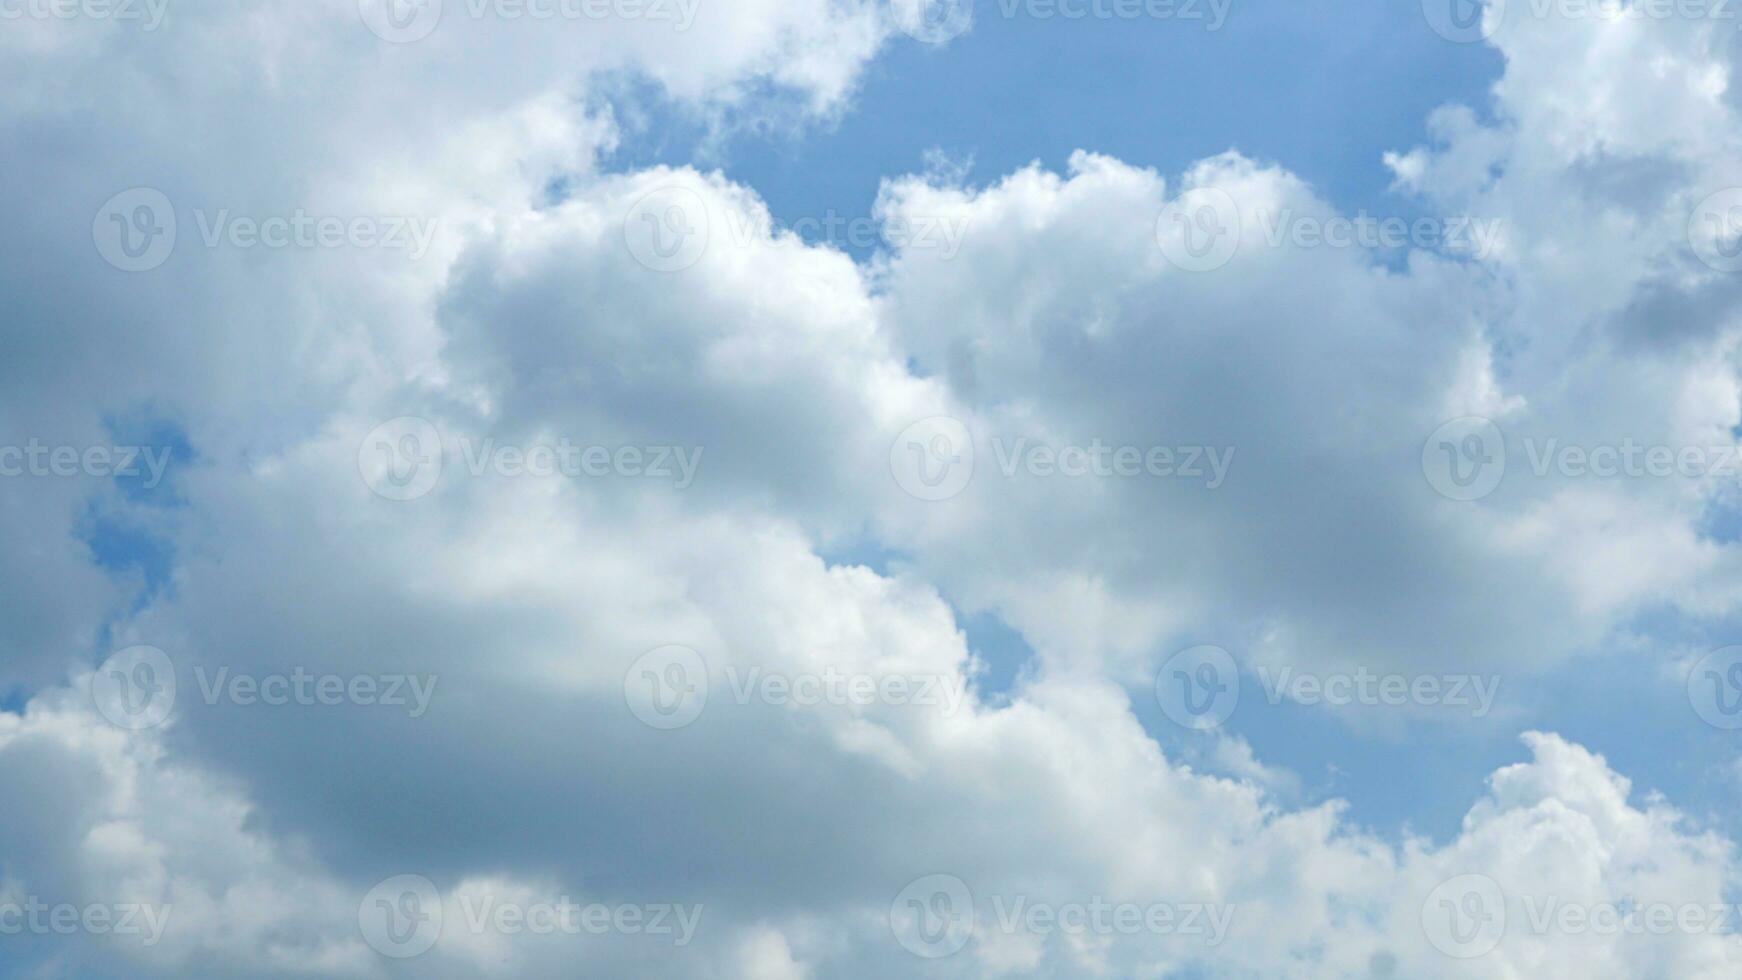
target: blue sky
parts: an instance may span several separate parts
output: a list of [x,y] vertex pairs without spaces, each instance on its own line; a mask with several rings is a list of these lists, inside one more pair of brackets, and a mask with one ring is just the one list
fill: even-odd
[[[855,106],[836,123],[806,128],[801,135],[749,133],[732,138],[715,161],[731,176],[758,188],[776,217],[790,221],[834,210],[846,215],[867,214],[883,178],[922,170],[929,150],[974,163],[970,180],[988,181],[1034,161],[1057,171],[1075,150],[1088,149],[1173,175],[1193,161],[1233,148],[1260,160],[1283,161],[1345,211],[1413,215],[1414,203],[1387,190],[1391,180],[1380,155],[1424,142],[1427,113],[1445,103],[1461,103],[1486,112],[1488,86],[1500,75],[1501,59],[1489,46],[1449,43],[1426,28],[1415,5],[1235,0],[1220,30],[1206,31],[1203,21],[1088,19],[1069,21],[1001,16],[995,4],[982,4],[970,31],[941,47],[899,39],[867,70]],[[661,131],[659,149],[629,141],[622,163],[689,162],[691,149],[669,131]]]

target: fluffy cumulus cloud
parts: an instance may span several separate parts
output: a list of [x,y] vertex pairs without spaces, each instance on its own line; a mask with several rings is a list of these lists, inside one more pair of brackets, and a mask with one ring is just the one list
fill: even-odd
[[[1719,446],[1742,418],[1735,368],[1737,282],[1701,211],[1736,172],[1735,46],[1708,23],[1515,16],[1494,26],[1506,67],[1489,106],[1440,109],[1430,144],[1387,156],[1399,189],[1480,232],[1466,247],[1336,248],[1298,237],[1344,217],[1283,163],[1219,154],[1173,178],[1089,151],[973,186],[953,171],[890,179],[877,212],[903,239],[865,260],[776,231],[757,190],[688,166],[617,170],[602,163],[649,99],[714,127],[827,124],[904,13],[831,0],[649,5],[674,17],[515,19],[489,3],[383,6],[326,0],[293,5],[175,4],[159,28],[38,18],[0,31],[0,144],[7,222],[4,442],[175,450],[153,493],[99,472],[5,486],[2,688],[26,695],[0,716],[0,965],[19,976],[990,977],[1734,977],[1740,967],[1733,845],[1574,742],[1532,731],[1448,839],[1377,834],[1225,735],[1209,771],[1169,756],[1139,721],[1156,666],[1197,637],[1230,637],[1261,666],[1548,669],[1657,610],[1721,618],[1742,598],[1736,546],[1710,530],[1724,474],[1604,481],[1535,458],[1559,445]],[[996,693],[960,619],[991,612],[1035,651],[1014,689]],[[260,248],[249,236],[300,214],[396,239],[392,248]],[[173,710],[142,724],[130,686],[174,676]],[[121,532],[149,542],[156,566],[106,562],[103,541]],[[1499,453],[1507,471],[1478,494],[1459,468]],[[175,222],[173,251],[104,250]],[[1430,435],[1465,416],[1452,437],[1449,480]]]

